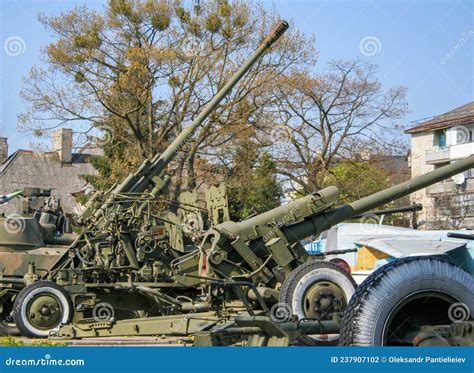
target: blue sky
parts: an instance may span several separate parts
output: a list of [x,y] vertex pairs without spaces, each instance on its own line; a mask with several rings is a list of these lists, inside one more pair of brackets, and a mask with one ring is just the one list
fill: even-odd
[[[402,120],[406,124],[442,113],[474,100],[473,78],[474,36],[474,1],[436,0],[349,1],[327,0],[263,0],[265,7],[274,6],[283,18],[291,20],[293,25],[306,33],[315,35],[319,57],[317,69],[323,69],[328,60],[359,58],[375,64],[379,67],[379,78],[385,88],[395,85],[405,85],[408,89],[408,102],[411,112]],[[22,82],[32,65],[41,63],[39,50],[50,41],[50,36],[36,20],[38,11],[51,16],[85,3],[91,7],[101,9],[103,1],[49,0],[0,0],[0,136],[9,137],[10,153],[18,148],[28,148],[31,138],[16,131],[16,116],[26,109],[19,96]]]

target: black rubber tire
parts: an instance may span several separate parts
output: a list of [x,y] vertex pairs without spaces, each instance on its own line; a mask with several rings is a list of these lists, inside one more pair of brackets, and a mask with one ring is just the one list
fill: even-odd
[[0,327],[0,336],[16,336],[20,335],[20,332],[16,326],[17,325],[5,324],[3,320],[2,323],[3,323]]
[[64,288],[51,281],[39,281],[25,287],[18,295],[15,300],[12,313],[14,321],[20,332],[24,336],[36,338],[44,338],[49,336],[50,330],[41,330],[36,328],[28,322],[25,316],[27,304],[33,295],[48,293],[54,295],[61,304],[63,312],[61,318],[61,324],[65,324],[71,321],[73,314],[73,307],[70,295],[68,293]]
[[[412,296],[421,295],[426,292],[437,292],[455,300],[468,308],[467,313],[472,315],[474,308],[474,276],[452,263],[438,258],[426,257],[409,257],[392,262],[380,268],[369,276],[359,287],[347,306],[343,317],[340,334],[340,346],[377,346],[390,345],[384,341],[383,335],[385,328],[385,324],[389,319],[392,312],[403,300],[407,300]],[[425,311],[425,315],[431,315],[430,311]]]
[[[337,284],[343,289],[346,296],[346,303],[356,291],[357,285],[350,273],[338,265],[328,261],[317,260],[303,264],[292,271],[288,277],[283,283],[279,299],[280,303],[284,304],[289,306],[293,315],[295,315],[300,319],[305,318],[305,316],[300,308],[293,303],[294,295],[303,279],[309,284],[313,284],[310,279],[312,275],[317,275],[319,280],[330,281]],[[303,336],[290,343],[293,345],[303,345],[307,346],[326,345],[337,345],[338,341],[320,341],[309,336]]]

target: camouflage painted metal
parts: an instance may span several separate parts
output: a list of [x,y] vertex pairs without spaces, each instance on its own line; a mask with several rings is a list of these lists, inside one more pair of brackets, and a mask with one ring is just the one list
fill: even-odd
[[218,186],[211,186],[206,192],[206,198],[207,206],[212,206],[209,210],[209,218],[213,226],[224,222],[230,220],[229,209],[226,189],[225,184],[221,184]]

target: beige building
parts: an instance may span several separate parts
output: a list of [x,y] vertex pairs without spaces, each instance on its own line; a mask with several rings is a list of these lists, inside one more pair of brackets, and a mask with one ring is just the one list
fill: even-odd
[[[405,131],[411,135],[411,174],[413,178],[455,161],[474,154],[474,101],[423,122]],[[424,209],[419,218],[426,220],[425,229],[458,229],[465,228],[474,229],[474,170],[471,170],[412,194],[410,200],[423,204]]]

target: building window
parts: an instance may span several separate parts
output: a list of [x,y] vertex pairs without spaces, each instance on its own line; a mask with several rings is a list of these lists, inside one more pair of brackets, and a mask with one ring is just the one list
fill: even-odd
[[435,132],[435,138],[434,136],[435,146],[436,146],[441,149],[443,149],[447,147],[446,140],[446,130],[438,130],[436,131]]

